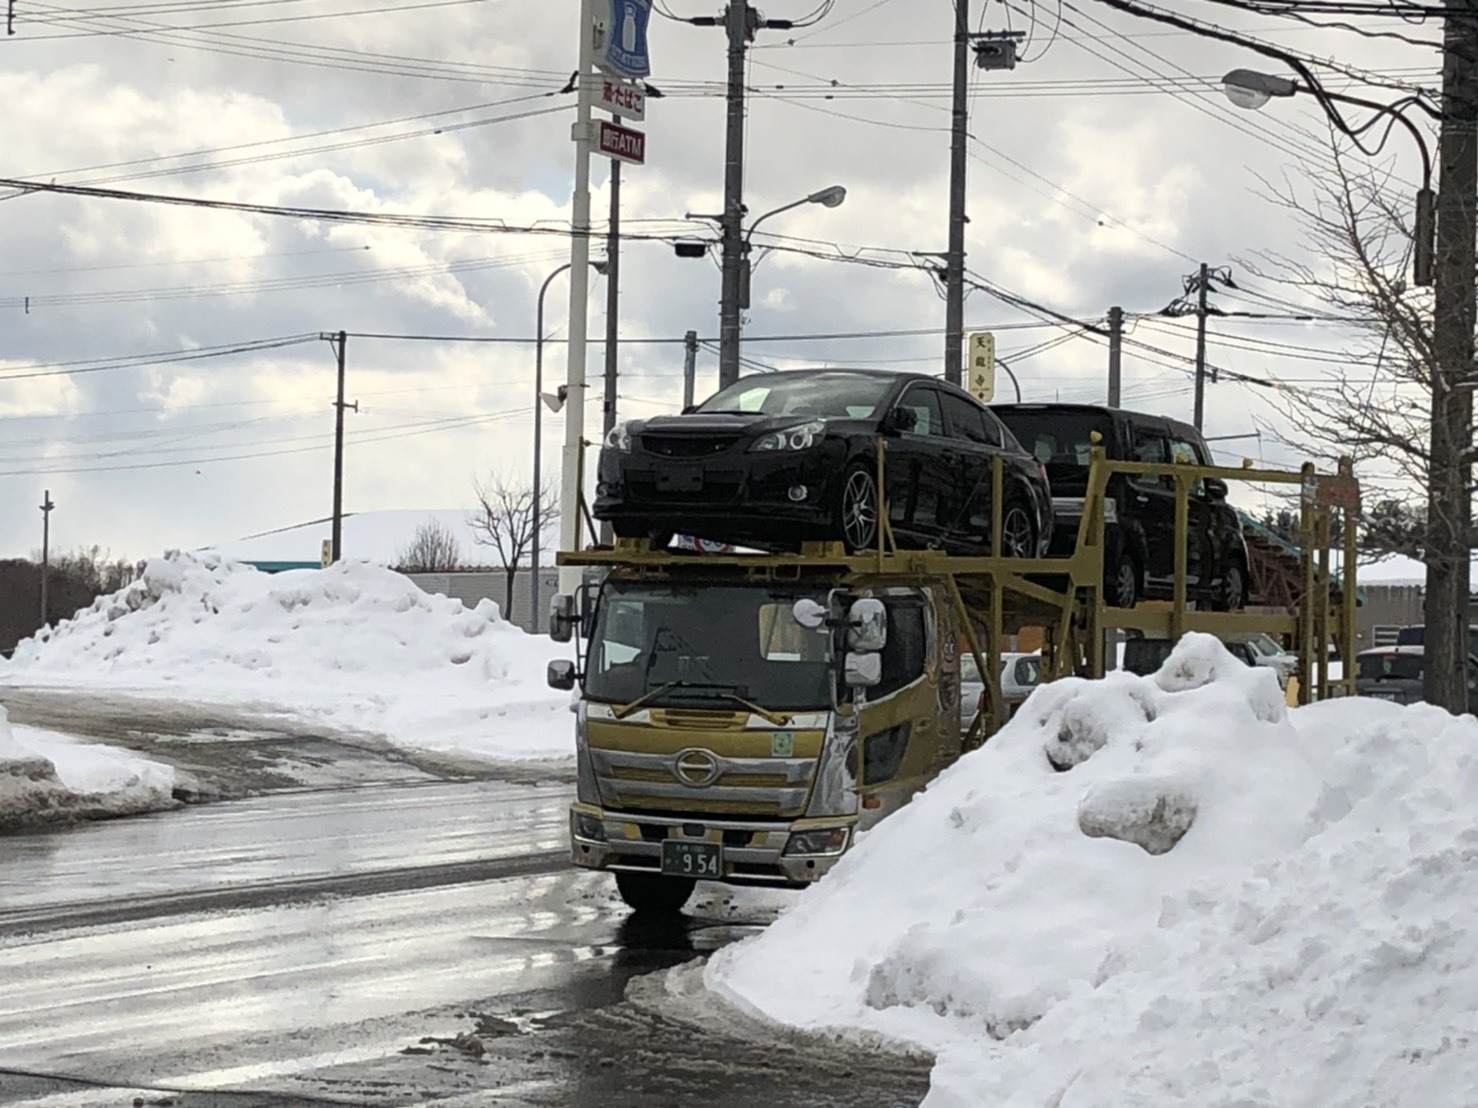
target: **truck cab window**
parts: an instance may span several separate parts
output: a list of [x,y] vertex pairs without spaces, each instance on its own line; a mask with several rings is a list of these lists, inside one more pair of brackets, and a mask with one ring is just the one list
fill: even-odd
[[882,654],[882,683],[869,691],[868,698],[874,700],[890,695],[911,684],[924,675],[928,649],[927,635],[923,603],[918,600],[887,601],[889,624],[887,642]]

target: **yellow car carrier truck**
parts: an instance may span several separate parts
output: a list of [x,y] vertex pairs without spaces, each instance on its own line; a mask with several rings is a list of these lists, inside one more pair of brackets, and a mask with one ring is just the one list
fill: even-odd
[[[550,686],[576,689],[577,798],[569,813],[573,864],[613,872],[622,898],[637,911],[676,912],[699,880],[801,887],[822,877],[866,829],[900,807],[964,752],[980,744],[1004,721],[998,658],[1003,638],[1030,626],[1043,629],[1043,678],[1104,673],[1106,632],[1116,629],[1175,638],[1189,629],[1225,634],[1261,630],[1293,639],[1300,655],[1300,698],[1350,693],[1349,681],[1329,680],[1326,643],[1337,642],[1342,659],[1353,655],[1353,550],[1358,491],[1346,465],[1339,474],[1175,466],[1181,546],[1174,601],[1119,610],[1103,604],[1103,490],[1110,472],[1165,472],[1165,467],[1109,461],[1096,453],[1076,550],[1066,559],[974,558],[894,549],[884,527],[876,551],[849,555],[837,544],[809,544],[795,554],[710,554],[652,549],[640,539],[558,557],[561,566],[583,566],[600,577],[584,598],[556,596],[550,613],[553,638],[578,644],[576,660],[551,663]],[[1209,477],[1301,485],[1304,529],[1298,603],[1288,612],[1205,612],[1190,608],[1183,588],[1186,502],[1197,479]],[[963,733],[960,724],[960,654],[972,650],[986,681],[988,706]],[[1346,512],[1344,575],[1331,571],[1328,535],[1334,512]]]

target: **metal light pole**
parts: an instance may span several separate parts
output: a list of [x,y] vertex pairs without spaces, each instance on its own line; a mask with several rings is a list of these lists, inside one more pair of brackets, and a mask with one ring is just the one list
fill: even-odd
[[55,505],[52,501],[48,489],[44,493],[43,504],[39,507],[43,514],[43,539],[41,575],[41,619],[43,628],[49,625],[48,600],[49,570],[49,516]]
[[[550,285],[557,276],[571,269],[571,263],[565,263],[551,272],[541,285],[536,301],[534,427],[531,539],[531,603],[533,632],[538,633],[540,622],[539,594],[540,588],[539,573],[542,520],[541,458],[542,436],[544,310],[545,295]],[[606,262],[592,261],[588,264],[599,273],[606,272]]]
[[[1377,114],[1371,122],[1385,115],[1405,127],[1415,140],[1421,156],[1423,169],[1422,186],[1416,197],[1413,263],[1413,283],[1419,286],[1433,286],[1436,225],[1436,201],[1432,186],[1432,158],[1429,146],[1420,129],[1400,111],[1401,107],[1416,103],[1418,98],[1410,96],[1391,105],[1321,89],[1318,95],[1324,100],[1354,105],[1372,110]],[[1246,69],[1234,69],[1223,77],[1223,86],[1226,97],[1237,107],[1253,110],[1261,109],[1271,98],[1293,97],[1296,93],[1313,91],[1290,79]],[[1326,109],[1338,128],[1358,143],[1358,134],[1371,124],[1351,129],[1326,104]]]
[[[762,222],[770,217],[813,202],[828,208],[836,208],[844,202],[848,191],[843,186],[833,185],[792,202],[766,212],[754,220],[745,232],[734,231],[735,250],[729,251],[731,216],[727,212],[723,215],[698,215],[687,213],[689,219],[711,219],[719,223],[724,232],[725,279],[721,317],[719,388],[725,388],[739,378],[741,311],[749,307],[752,266],[750,260],[751,241],[755,230]],[[729,257],[736,259],[731,265]]]

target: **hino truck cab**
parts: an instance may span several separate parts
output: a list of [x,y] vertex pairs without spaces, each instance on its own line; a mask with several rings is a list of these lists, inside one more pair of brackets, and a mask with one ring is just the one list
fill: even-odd
[[612,569],[582,613],[572,596],[554,599],[550,632],[557,641],[585,640],[576,660],[551,663],[550,686],[580,692],[576,706],[577,799],[570,811],[572,860],[578,866],[612,871],[622,898],[637,911],[676,912],[699,881],[801,887],[825,874],[865,828],[901,806],[961,753],[957,615],[942,585],[914,580],[852,579],[846,574],[800,574],[784,581],[690,559],[659,570],[649,565]]

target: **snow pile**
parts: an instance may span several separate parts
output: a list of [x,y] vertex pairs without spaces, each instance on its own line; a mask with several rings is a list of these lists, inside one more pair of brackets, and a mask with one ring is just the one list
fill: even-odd
[[513,759],[567,757],[572,753],[572,725],[567,696],[545,687],[546,661],[563,653],[555,643],[528,635],[502,619],[496,605],[486,600],[473,610],[449,598],[426,594],[401,574],[363,563],[341,563],[327,569],[266,574],[216,556],[176,552],[148,563],[142,578],[33,640],[21,643],[0,677],[12,684],[56,684],[123,689],[188,700],[263,705],[332,727],[381,734],[397,745]]
[[5,708],[0,707],[0,831],[30,824],[113,815],[127,815],[173,807],[174,770],[109,747],[75,743],[67,738],[27,728],[11,728]]
[[922,1044],[938,1053],[928,1107],[1073,1108],[1201,1104],[1271,1108],[1471,1103],[1478,1088],[1478,921],[1478,722],[1430,708],[1351,699],[1286,711],[1272,671],[1242,666],[1210,636],[1190,635],[1153,678],[1117,673],[1102,681],[1064,680],[1041,687],[1006,729],[873,832],[767,933],[715,955],[705,972],[708,984],[743,1005],[793,1025],[877,1033]]

